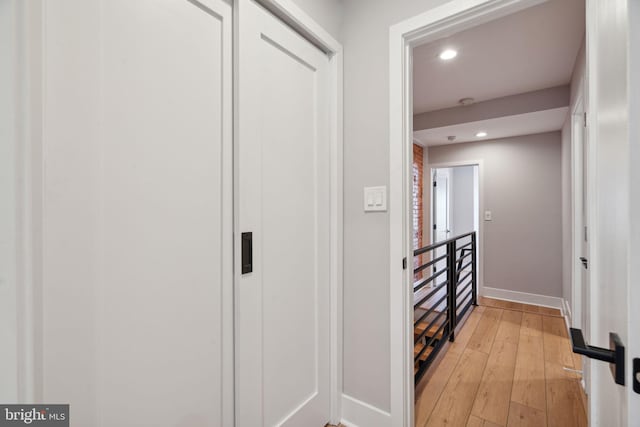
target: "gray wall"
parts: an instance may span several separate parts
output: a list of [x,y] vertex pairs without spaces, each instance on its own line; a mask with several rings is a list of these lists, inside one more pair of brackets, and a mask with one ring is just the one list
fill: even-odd
[[565,85],[513,95],[475,103],[464,108],[455,107],[432,111],[414,115],[414,131],[477,121],[514,115],[565,107],[568,105],[570,96],[570,85]]
[[561,132],[546,133],[478,142],[429,147],[429,161],[434,164],[457,161],[483,160],[481,194],[484,198],[484,210],[492,210],[493,220],[484,222],[484,241],[481,248],[484,252],[484,286],[556,297],[562,296],[562,241],[561,174]]
[[399,286],[399,283],[389,283],[389,212],[364,214],[362,204],[363,186],[388,185],[389,169],[389,59],[389,26],[444,3],[444,0],[349,0],[344,2],[344,10],[342,39],[344,46],[344,281],[344,393],[387,412],[390,407],[390,337],[389,298],[391,286]]
[[343,12],[343,0],[293,0],[302,10],[310,16],[337,40],[341,41],[342,20]]

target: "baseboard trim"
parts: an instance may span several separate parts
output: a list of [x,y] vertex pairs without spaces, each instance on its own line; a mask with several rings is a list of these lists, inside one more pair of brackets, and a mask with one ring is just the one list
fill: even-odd
[[536,294],[527,293],[484,286],[482,292],[483,296],[498,299],[547,307],[559,309],[564,315],[564,301],[562,298]]
[[569,328],[572,324],[572,314],[569,301],[565,299],[563,299],[563,314],[567,322],[567,327]]
[[342,418],[341,422],[344,426],[351,427],[388,427],[391,423],[391,415],[387,412],[345,394],[342,394]]

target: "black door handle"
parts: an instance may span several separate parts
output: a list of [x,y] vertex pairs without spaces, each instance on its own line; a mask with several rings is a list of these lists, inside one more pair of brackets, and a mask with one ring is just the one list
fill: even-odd
[[610,349],[591,346],[585,342],[581,329],[570,328],[570,332],[573,352],[579,354],[595,359],[607,362],[611,364],[611,371],[616,383],[621,385],[625,385],[625,348],[618,334],[614,333],[609,333],[610,343]]
[[581,257],[579,258],[582,263],[583,267],[586,269],[588,269],[588,261],[585,257]]
[[242,274],[252,273],[252,232],[243,232],[241,235],[241,268]]

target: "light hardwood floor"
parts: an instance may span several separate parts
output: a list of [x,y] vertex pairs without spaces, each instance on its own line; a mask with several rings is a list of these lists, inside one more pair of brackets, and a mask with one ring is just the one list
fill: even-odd
[[587,426],[586,401],[577,375],[562,368],[581,369],[581,359],[573,355],[564,321],[558,310],[549,308],[485,298],[480,298],[478,307],[473,310],[457,333],[455,342],[447,345],[438,360],[429,370],[416,389],[416,427],[494,427],[580,427]]

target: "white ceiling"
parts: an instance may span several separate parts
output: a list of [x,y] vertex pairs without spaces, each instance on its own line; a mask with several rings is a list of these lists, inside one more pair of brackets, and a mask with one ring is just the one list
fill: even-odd
[[[556,131],[561,129],[568,113],[569,107],[562,107],[553,109],[503,117],[436,128],[422,130],[414,132],[414,141],[424,146],[431,146],[494,139]],[[488,133],[487,137],[479,138],[475,136],[480,130]],[[446,138],[454,134],[457,138],[452,142]]]
[[[476,102],[567,84],[570,80],[575,60],[584,35],[584,0],[550,0],[542,4],[453,35],[449,37],[415,48],[414,53],[414,114],[456,106],[461,98],[472,97]],[[444,62],[437,57],[444,48],[455,48],[459,55],[452,60]]]

